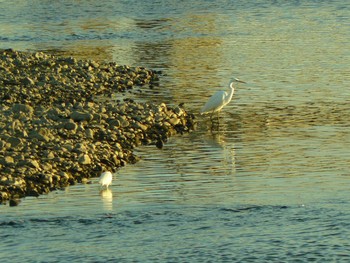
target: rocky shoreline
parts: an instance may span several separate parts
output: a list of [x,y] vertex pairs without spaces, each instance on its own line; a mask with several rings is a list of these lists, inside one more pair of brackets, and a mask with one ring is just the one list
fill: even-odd
[[0,121],[0,204],[10,201],[10,205],[17,205],[19,198],[27,196],[36,196],[74,184],[87,182],[90,177],[95,177],[105,170],[115,170],[127,163],[135,163],[139,158],[132,153],[136,146],[155,144],[159,149],[172,134],[192,131],[194,124],[194,116],[179,106],[172,108],[162,103],[155,105],[144,103],[138,103],[130,99],[114,102],[110,100],[99,100],[101,96],[110,97],[113,93],[120,92],[146,85],[152,85],[159,80],[157,72],[140,67],[119,66],[115,63],[103,63],[94,61],[80,60],[70,57],[58,57],[40,52],[31,53],[8,50],[0,50],[0,98],[1,102]]

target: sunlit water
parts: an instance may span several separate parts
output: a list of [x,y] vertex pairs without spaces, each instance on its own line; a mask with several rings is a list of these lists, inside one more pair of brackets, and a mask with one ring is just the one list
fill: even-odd
[[95,177],[90,184],[73,186],[38,198],[24,198],[18,207],[0,206],[0,250],[1,262],[306,262],[348,262],[350,258],[350,220],[349,193],[350,137],[349,133],[350,117],[349,96],[350,34],[349,25],[350,5],[345,1],[275,1],[202,1],[193,2],[157,1],[152,4],[139,1],[54,1],[0,1],[0,48],[13,48],[21,50],[43,50],[61,54],[131,65],[138,65],[163,70],[159,86],[142,88],[125,95],[116,94],[115,98],[137,95],[139,101],[162,101],[174,105],[184,102],[188,110],[198,112],[211,93],[228,86],[228,80],[234,76],[249,82],[237,87],[233,101],[221,112],[219,124],[212,125],[208,118],[198,117],[198,128],[193,133],[171,138],[161,151],[154,146],[137,148],[136,153],[143,159],[135,165],[128,165],[115,173],[113,184],[109,189],[101,192]]

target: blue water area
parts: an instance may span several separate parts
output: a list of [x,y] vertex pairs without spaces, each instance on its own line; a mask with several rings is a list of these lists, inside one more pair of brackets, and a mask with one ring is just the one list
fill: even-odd
[[307,262],[311,261],[326,262],[345,262],[349,259],[349,204],[335,203],[333,205],[287,206],[185,206],[170,205],[136,206],[118,212],[74,215],[32,215],[21,218],[8,217],[0,220],[2,247],[2,252],[13,251],[2,257],[2,262],[49,262],[214,262]]

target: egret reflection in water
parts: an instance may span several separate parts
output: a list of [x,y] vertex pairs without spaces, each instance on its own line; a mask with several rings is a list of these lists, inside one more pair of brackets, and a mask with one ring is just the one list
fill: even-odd
[[108,188],[100,191],[100,193],[101,199],[103,203],[103,208],[104,206],[105,210],[109,210],[109,211],[113,210],[113,195],[112,191]]

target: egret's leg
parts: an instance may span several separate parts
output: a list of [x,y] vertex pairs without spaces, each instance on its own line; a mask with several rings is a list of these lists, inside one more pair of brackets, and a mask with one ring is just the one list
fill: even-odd
[[213,111],[210,115],[210,124],[211,124],[210,129],[212,132],[214,125],[213,117],[214,113]]
[[[220,122],[219,115],[219,111],[215,112],[217,113],[213,113],[211,117],[211,122],[214,123],[214,122],[218,124],[218,126]],[[213,117],[214,114],[215,114],[217,116]]]

